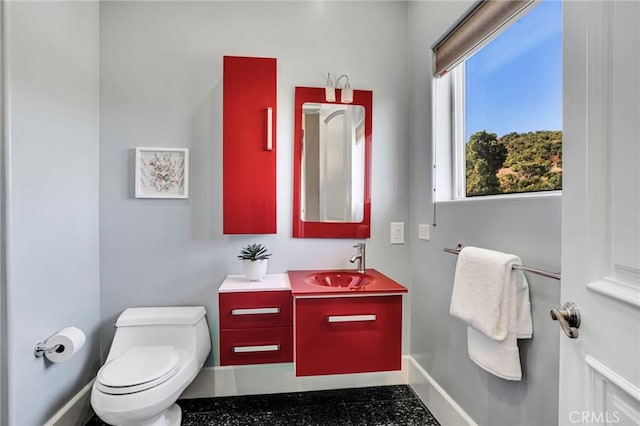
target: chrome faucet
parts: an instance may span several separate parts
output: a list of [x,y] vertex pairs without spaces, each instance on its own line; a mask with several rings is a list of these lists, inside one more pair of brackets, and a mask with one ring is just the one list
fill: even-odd
[[350,259],[351,263],[358,261],[357,266],[357,273],[365,273],[365,250],[366,248],[365,243],[359,243],[353,246],[353,247],[357,249],[357,253],[353,255]]

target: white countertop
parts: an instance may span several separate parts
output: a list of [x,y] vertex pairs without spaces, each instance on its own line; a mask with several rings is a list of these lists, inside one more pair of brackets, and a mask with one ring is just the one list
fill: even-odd
[[218,290],[219,293],[236,292],[267,291],[287,291],[292,289],[287,272],[281,274],[266,274],[262,282],[256,281],[249,281],[242,275],[228,275]]

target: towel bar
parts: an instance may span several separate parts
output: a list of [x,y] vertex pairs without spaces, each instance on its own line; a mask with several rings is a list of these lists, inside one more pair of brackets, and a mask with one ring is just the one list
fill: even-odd
[[[518,270],[529,272],[551,278],[558,280],[561,280],[561,274],[559,273],[550,272],[545,270],[530,267],[522,265],[513,265],[512,268]],[[464,244],[458,243],[455,249],[448,248],[444,248],[445,252],[458,255],[463,247],[464,249]]]

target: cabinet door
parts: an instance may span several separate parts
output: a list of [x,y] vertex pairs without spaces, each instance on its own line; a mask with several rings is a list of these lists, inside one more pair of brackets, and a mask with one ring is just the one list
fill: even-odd
[[295,354],[296,376],[302,376],[399,370],[401,366],[402,304],[402,296],[388,296],[305,299],[295,299]]
[[223,234],[276,234],[276,59],[225,56],[223,60]]

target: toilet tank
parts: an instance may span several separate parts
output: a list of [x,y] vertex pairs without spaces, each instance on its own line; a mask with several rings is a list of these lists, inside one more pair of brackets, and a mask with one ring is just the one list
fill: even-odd
[[115,323],[116,327],[125,327],[155,325],[195,325],[206,313],[204,306],[194,306],[192,307],[145,307],[129,308],[123,311]]
[[108,361],[134,346],[163,346],[168,345],[197,354],[208,353],[211,347],[209,331],[205,316],[206,312],[205,308],[200,306],[192,307],[149,307],[129,308],[122,312],[115,323],[116,331],[107,360]]

